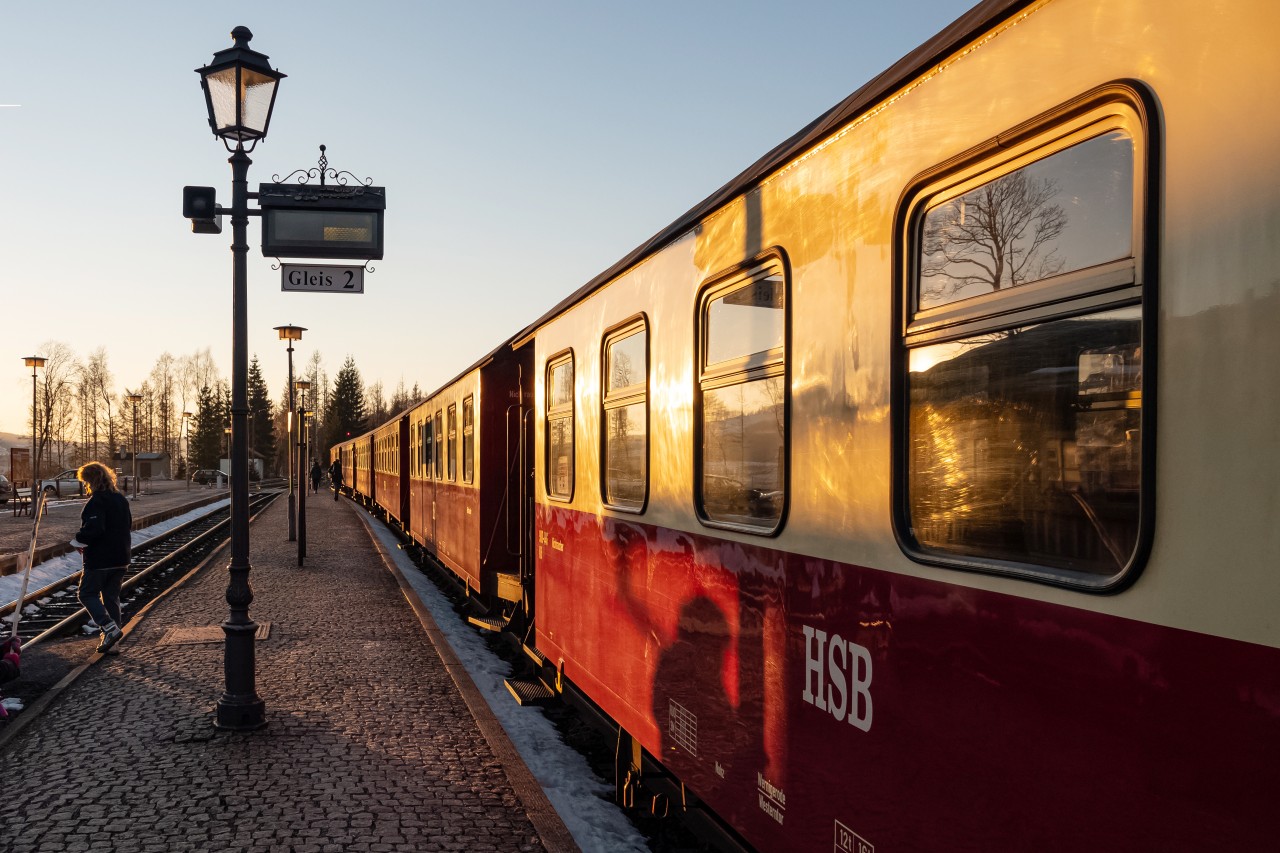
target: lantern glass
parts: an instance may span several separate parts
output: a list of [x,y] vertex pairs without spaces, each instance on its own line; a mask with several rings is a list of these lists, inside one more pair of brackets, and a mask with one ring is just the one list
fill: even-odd
[[243,141],[259,138],[266,134],[275,90],[278,80],[274,77],[244,66],[231,66],[208,74],[205,78],[215,125],[214,132],[221,137]]
[[276,87],[277,79],[249,68],[241,68],[240,93],[242,105],[241,123],[256,136],[262,136],[266,134]]

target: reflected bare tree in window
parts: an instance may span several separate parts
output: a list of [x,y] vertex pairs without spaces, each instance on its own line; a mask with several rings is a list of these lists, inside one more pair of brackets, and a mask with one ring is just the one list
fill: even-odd
[[1030,176],[1026,170],[1018,170],[934,209],[926,215],[921,268],[921,304],[952,302],[963,289],[982,285],[994,292],[1044,278],[1060,272],[1065,262],[1054,243],[1067,225],[1068,217],[1062,205],[1051,202],[1060,190],[1056,180]]

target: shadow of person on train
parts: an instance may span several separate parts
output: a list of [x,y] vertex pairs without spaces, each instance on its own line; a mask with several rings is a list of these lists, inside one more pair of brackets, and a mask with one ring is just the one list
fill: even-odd
[[645,585],[648,579],[649,553],[647,536],[641,527],[617,519],[606,517],[603,521],[604,526],[602,540],[606,563],[611,568],[617,597],[631,618],[644,633],[651,634],[657,629],[649,613],[649,605],[644,596]]
[[724,681],[728,654],[732,646],[730,627],[722,611],[708,597],[698,596],[686,602],[681,608],[676,639],[662,653],[656,668],[652,692],[652,709],[661,740],[660,761],[678,762],[679,774],[696,790],[708,794],[750,771],[738,760],[748,739],[736,709],[731,702]]

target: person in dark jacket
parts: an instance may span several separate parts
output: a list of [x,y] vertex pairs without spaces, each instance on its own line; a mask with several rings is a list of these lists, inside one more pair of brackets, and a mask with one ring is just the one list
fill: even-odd
[[343,480],[341,464],[339,459],[335,458],[332,462],[329,470],[330,480],[334,490],[334,498],[335,502],[338,500],[340,491],[343,485]]
[[83,570],[77,597],[102,631],[97,652],[109,653],[122,637],[119,595],[123,578],[131,556],[131,511],[128,499],[117,490],[114,471],[101,463],[92,462],[80,467],[77,478],[87,486],[90,496],[82,512],[82,524],[72,543],[83,555]]
[[318,492],[323,474],[323,470],[318,459],[313,461],[313,465],[310,470],[310,476],[313,494],[319,493]]

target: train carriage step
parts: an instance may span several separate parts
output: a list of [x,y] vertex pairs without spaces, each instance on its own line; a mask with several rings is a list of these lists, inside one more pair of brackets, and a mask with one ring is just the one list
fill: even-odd
[[506,601],[517,603],[523,601],[523,588],[519,574],[498,572],[496,576],[498,597]]
[[538,678],[508,678],[504,683],[520,706],[550,704],[555,698],[554,692]]
[[467,617],[468,623],[480,629],[495,632],[502,632],[506,627],[509,621],[500,617],[471,615]]

